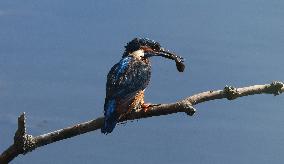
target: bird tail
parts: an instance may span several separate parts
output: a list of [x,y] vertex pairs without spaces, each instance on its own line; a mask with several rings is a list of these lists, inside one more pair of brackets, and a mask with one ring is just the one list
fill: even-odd
[[117,105],[115,100],[111,99],[112,100],[107,100],[105,101],[104,110],[104,114],[105,118],[103,127],[101,128],[101,132],[105,134],[111,133],[115,127],[118,122],[118,114],[116,110],[116,107]]

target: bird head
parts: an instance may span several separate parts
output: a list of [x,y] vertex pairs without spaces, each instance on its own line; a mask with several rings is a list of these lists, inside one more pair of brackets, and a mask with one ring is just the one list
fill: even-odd
[[131,56],[141,58],[147,58],[155,56],[160,56],[168,59],[175,60],[177,68],[179,72],[183,72],[185,67],[184,63],[183,65],[184,60],[182,57],[178,56],[162,47],[159,43],[153,40],[151,40],[147,38],[134,38],[134,39],[127,43],[127,44],[125,47],[125,51],[123,55],[123,57]]

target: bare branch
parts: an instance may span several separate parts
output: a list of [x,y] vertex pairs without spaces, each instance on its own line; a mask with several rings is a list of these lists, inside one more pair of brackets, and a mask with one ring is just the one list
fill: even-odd
[[[146,112],[142,110],[134,111],[130,114],[122,118],[121,118],[120,122],[130,120],[146,118],[148,117],[166,115],[181,112],[183,112],[190,116],[194,114],[196,110],[193,106],[197,104],[212,100],[219,99],[227,98],[229,100],[233,100],[239,97],[247,96],[257,94],[269,94],[278,95],[284,92],[284,86],[283,82],[275,81],[270,84],[249,86],[250,87],[236,88],[230,86],[226,86],[223,90],[209,91],[196,94],[185,99],[174,103],[168,104],[162,104],[152,107],[148,110]],[[39,147],[58,141],[100,129],[103,125],[104,121],[104,117],[100,117],[96,119],[92,120],[52,132],[33,137],[34,136],[26,134],[25,119],[25,112],[18,119],[18,129],[15,134],[14,140],[14,144],[12,145],[0,155],[0,163],[4,164],[8,163],[20,154],[25,154]]]

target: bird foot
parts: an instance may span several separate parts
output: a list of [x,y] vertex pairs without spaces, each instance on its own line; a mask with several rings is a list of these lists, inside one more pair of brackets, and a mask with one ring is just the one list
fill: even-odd
[[149,109],[150,108],[161,105],[162,104],[155,104],[147,103],[143,103],[141,106],[141,107],[144,112],[147,112]]

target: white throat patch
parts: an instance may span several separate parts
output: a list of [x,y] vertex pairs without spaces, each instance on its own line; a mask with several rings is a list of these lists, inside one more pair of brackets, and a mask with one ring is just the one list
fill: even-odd
[[144,57],[144,51],[142,50],[139,50],[132,52],[130,55],[136,58],[139,58]]

